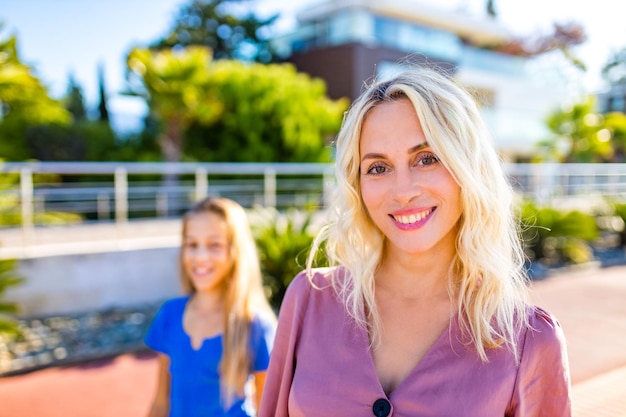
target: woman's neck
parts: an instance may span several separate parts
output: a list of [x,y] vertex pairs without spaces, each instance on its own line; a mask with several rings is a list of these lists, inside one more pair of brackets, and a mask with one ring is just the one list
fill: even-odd
[[398,254],[393,255],[387,254],[375,274],[377,287],[383,288],[387,291],[402,297],[410,298],[433,297],[449,297],[449,275],[452,259],[451,257]]

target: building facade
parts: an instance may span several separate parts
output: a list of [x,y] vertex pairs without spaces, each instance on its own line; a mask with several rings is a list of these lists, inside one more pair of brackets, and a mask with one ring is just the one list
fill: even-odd
[[602,92],[597,95],[597,102],[598,108],[601,113],[619,112],[626,113],[626,84],[613,84],[606,91]]
[[298,27],[292,32],[275,40],[275,45],[283,59],[294,64],[298,70],[325,79],[331,98],[346,97],[353,100],[370,80],[388,77],[403,65],[416,63],[435,67],[451,74],[476,95],[497,147],[507,160],[524,160],[532,154],[536,142],[546,139],[549,134],[544,121],[549,112],[560,105],[566,93],[566,84],[544,67],[540,69],[532,59],[497,52],[497,47],[512,41],[512,36],[507,29],[491,18],[479,18],[460,12],[443,11],[416,1],[396,0],[332,0],[320,2],[303,10],[298,14]]

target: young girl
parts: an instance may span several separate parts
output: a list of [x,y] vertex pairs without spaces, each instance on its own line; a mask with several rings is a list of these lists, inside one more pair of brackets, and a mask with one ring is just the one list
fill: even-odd
[[277,334],[260,411],[260,417],[317,416],[362,417],[366,416],[439,417],[571,417],[567,354],[562,330],[554,316],[527,301],[524,257],[515,215],[513,194],[473,98],[449,78],[431,70],[415,68],[373,85],[352,104],[337,139],[336,158],[337,192],[330,204],[328,225],[318,239],[334,267],[313,270],[311,255],[308,270],[294,279],[281,304]]
[[238,203],[224,198],[208,198],[199,202],[183,216],[182,247],[180,252],[181,282],[186,296],[166,301],[158,312],[145,338],[146,344],[159,353],[159,377],[156,395],[149,414],[150,417],[236,416],[241,417],[254,415],[261,397],[274,336],[275,316],[264,295],[257,252],[245,211]]

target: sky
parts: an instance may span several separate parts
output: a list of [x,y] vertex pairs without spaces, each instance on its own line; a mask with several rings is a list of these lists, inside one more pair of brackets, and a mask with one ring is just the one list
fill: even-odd
[[[10,35],[17,35],[18,51],[23,61],[33,67],[35,73],[47,87],[51,97],[62,98],[67,91],[70,73],[82,88],[88,108],[96,108],[98,103],[98,66],[102,64],[110,112],[114,114],[143,114],[146,106],[138,100],[119,95],[124,90],[125,55],[134,46],[144,46],[164,36],[173,23],[180,6],[186,4],[187,0],[0,0],[0,20],[5,26],[0,32],[0,39],[5,39]],[[573,50],[588,66],[588,72],[583,78],[585,88],[592,92],[600,88],[599,73],[612,52],[626,46],[626,24],[614,0],[577,1],[567,0],[494,0],[499,20],[515,34],[527,35],[535,31],[549,32],[553,22],[564,23],[574,21],[583,25],[588,36],[587,42]],[[295,25],[294,11],[306,4],[319,2],[319,0],[256,0],[259,16],[280,13],[282,17],[277,31],[286,31]],[[487,0],[407,0],[446,10],[464,10],[469,13],[481,14]]]

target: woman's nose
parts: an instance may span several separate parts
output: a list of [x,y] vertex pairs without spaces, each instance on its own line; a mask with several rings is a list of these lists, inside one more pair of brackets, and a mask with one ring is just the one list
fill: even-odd
[[394,186],[395,188],[393,195],[396,200],[397,201],[402,204],[407,204],[422,193],[423,189],[419,174],[408,169],[404,169],[396,171],[395,182]]

